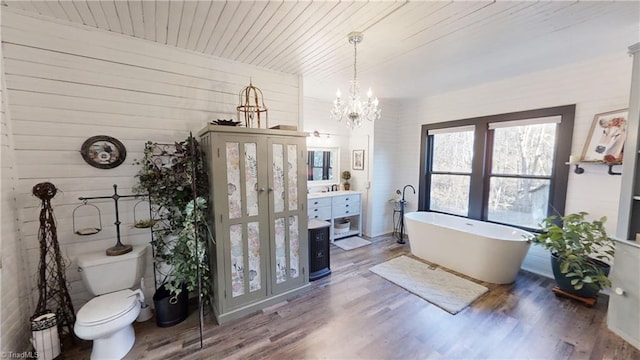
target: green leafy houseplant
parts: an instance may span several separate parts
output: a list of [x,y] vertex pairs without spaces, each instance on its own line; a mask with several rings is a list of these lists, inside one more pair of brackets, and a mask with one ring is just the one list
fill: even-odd
[[[184,210],[188,202],[193,199],[193,191],[191,185],[192,170],[195,166],[196,182],[196,194],[208,195],[208,180],[205,168],[200,156],[195,161],[189,155],[190,137],[183,141],[172,144],[161,144],[149,141],[145,144],[144,157],[140,160],[134,160],[133,165],[140,166],[140,169],[136,176],[138,183],[132,190],[139,194],[149,194],[153,204],[158,210],[158,220],[164,220],[171,229],[180,229],[183,221]],[[194,138],[195,153],[201,154],[201,148]]]
[[[136,177],[139,183],[132,189],[139,194],[148,194],[153,210],[153,237],[154,259],[157,264],[167,264],[156,266],[156,271],[161,272],[161,282],[175,297],[181,293],[183,283],[190,292],[197,288],[198,270],[203,279],[207,279],[209,275],[208,257],[205,244],[205,222],[202,216],[207,207],[208,179],[202,157],[202,151],[197,141],[191,137],[183,141],[172,144],[160,144],[153,142],[146,142],[143,159],[134,161],[140,168]],[[210,281],[202,281],[202,294],[207,295],[211,290]],[[200,233],[196,252],[195,227]],[[195,206],[193,201],[194,195],[193,183],[198,197]],[[190,150],[192,145],[195,150],[193,155]],[[163,273],[159,269],[171,269]],[[208,296],[202,297],[208,302]]]
[[[542,223],[542,233],[533,237],[532,242],[550,250],[553,256],[557,258],[561,275],[554,270],[555,281],[560,282],[558,277],[563,276],[570,280],[570,284],[576,292],[581,291],[593,290],[596,295],[599,290],[612,285],[607,276],[609,267],[607,263],[612,260],[614,253],[614,245],[612,239],[608,236],[604,227],[605,217],[592,221],[585,220],[586,212],[580,212],[562,217],[552,216],[545,218]],[[572,292],[571,289],[562,289]]]
[[[195,201],[190,201],[186,206],[184,213],[183,227],[177,234],[177,240],[172,250],[172,255],[167,261],[169,265],[173,266],[171,276],[166,282],[165,287],[173,294],[178,295],[182,290],[182,286],[186,285],[188,291],[193,291],[198,289],[198,270],[202,279],[208,279],[209,273],[209,268],[206,254],[205,237],[204,231],[207,231],[203,227],[206,221],[205,216],[207,205],[206,199],[202,197],[197,197]],[[203,298],[205,302],[209,299],[208,295],[210,290],[209,281],[201,281]],[[195,238],[197,233],[200,234],[199,239]]]

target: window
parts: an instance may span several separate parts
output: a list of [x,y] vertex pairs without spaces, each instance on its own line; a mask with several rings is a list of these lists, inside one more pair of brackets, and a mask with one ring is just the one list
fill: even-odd
[[560,117],[534,119],[538,122],[530,124],[531,119],[519,121],[489,124],[489,135],[493,137],[491,159],[491,171],[488,176],[489,186],[487,220],[515,225],[528,228],[536,228],[547,215],[549,200],[549,192],[553,168],[553,160],[555,151],[556,129],[556,124],[560,122]]
[[575,109],[573,105],[433,124],[423,125],[422,152],[419,209],[447,213],[482,220],[506,224],[528,229],[536,229],[543,218],[554,213],[563,213],[569,167],[564,163],[569,157]]
[[[432,137],[432,148],[433,156],[430,186],[431,206],[432,210],[467,216],[468,211],[469,189],[473,151],[474,127],[469,127],[445,129],[440,131],[436,130],[429,132]],[[450,144],[456,144],[453,148]]]

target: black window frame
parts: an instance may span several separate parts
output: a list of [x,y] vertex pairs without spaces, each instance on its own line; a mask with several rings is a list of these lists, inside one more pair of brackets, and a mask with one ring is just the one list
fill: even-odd
[[[488,220],[489,181],[491,177],[491,166],[493,143],[493,134],[489,128],[489,123],[494,123],[557,116],[561,116],[561,122],[557,124],[556,140],[549,192],[549,205],[546,212],[547,217],[552,214],[564,215],[566,200],[567,186],[570,167],[565,163],[570,156],[576,105],[568,105],[500,114],[422,125],[421,133],[419,195],[418,210],[440,212],[430,209],[430,202],[431,174],[444,172],[432,172],[433,135],[428,134],[429,130],[443,129],[474,125],[474,143],[467,218],[488,222],[501,223]],[[511,224],[507,225],[533,231],[539,230]],[[530,179],[536,176],[525,176]],[[456,216],[460,215],[446,213]]]

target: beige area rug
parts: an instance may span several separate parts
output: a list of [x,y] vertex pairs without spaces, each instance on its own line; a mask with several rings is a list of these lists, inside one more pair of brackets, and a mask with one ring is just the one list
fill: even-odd
[[488,288],[457,276],[438,268],[434,268],[429,265],[405,256],[400,256],[370,268],[369,270],[450,313],[456,314],[468,306],[482,295],[487,292]]
[[352,236],[354,237],[350,237],[337,240],[334,241],[334,244],[344,250],[350,250],[371,244],[371,242],[362,238],[357,236]]

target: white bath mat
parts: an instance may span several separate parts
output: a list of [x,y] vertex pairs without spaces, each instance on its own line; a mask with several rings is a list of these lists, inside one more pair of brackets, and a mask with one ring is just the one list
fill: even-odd
[[344,239],[335,240],[334,244],[344,250],[350,250],[371,244],[371,242],[362,238],[357,236],[353,236],[353,237],[344,238]]
[[438,268],[433,268],[426,264],[405,256],[400,256],[373,267],[369,270],[450,313],[456,314],[468,306],[482,295],[487,292],[488,288],[452,274]]

